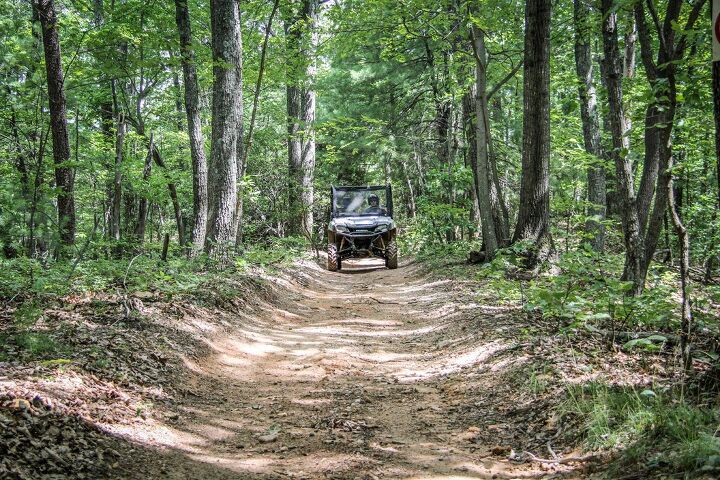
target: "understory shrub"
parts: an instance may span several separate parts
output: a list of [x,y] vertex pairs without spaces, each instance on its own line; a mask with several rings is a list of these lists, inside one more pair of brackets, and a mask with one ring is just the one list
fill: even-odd
[[684,474],[687,478],[694,473],[720,473],[720,412],[716,405],[692,405],[681,399],[673,391],[647,388],[613,387],[600,383],[592,383],[583,387],[573,387],[568,390],[567,397],[561,408],[563,416],[580,422],[581,435],[588,449],[614,449],[620,453],[614,466],[615,470],[635,464],[645,470],[661,470]]
[[575,329],[587,325],[617,329],[658,329],[675,327],[677,302],[673,300],[672,272],[663,272],[662,267],[654,267],[649,274],[649,285],[641,295],[634,297],[628,294],[632,284],[620,280],[623,262],[621,256],[607,254],[599,255],[589,249],[579,249],[562,255],[558,263],[559,273],[540,277],[532,281],[527,291],[526,309],[540,311],[544,317],[557,320],[559,328],[563,330]]

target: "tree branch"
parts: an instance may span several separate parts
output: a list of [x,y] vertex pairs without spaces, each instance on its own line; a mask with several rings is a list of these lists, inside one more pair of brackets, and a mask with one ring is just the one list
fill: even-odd
[[487,101],[506,83],[515,76],[515,75],[522,67],[524,62],[520,61],[513,69],[490,90],[487,94]]

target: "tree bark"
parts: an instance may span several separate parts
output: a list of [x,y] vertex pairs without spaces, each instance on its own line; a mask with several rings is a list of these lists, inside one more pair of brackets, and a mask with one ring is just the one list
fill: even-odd
[[616,15],[612,9],[613,0],[602,0],[601,4],[602,24],[602,34],[604,57],[604,70],[608,92],[609,116],[613,146],[612,156],[615,164],[616,188],[622,204],[622,209],[621,213],[626,254],[624,279],[633,283],[632,292],[637,295],[643,291],[645,278],[642,266],[644,253],[644,245],[639,220],[633,180],[632,168],[623,139],[625,132],[625,126],[622,99],[622,76],[617,35],[617,22]]
[[629,79],[634,78],[635,72],[636,56],[635,49],[637,38],[637,27],[634,16],[631,12],[628,19],[628,28],[625,34],[625,52],[623,62],[623,76]]
[[55,9],[54,0],[37,0],[37,10],[42,29],[42,34],[47,76],[47,84],[49,101],[55,175],[55,182],[58,193],[57,201],[58,207],[58,224],[60,241],[62,245],[72,245],[75,239],[76,221],[74,191],[74,169],[68,165],[70,158],[70,152],[67,128],[65,90],[61,59],[61,52],[58,31],[58,20]]
[[314,82],[316,70],[315,63],[315,50],[317,42],[317,24],[319,4],[318,0],[302,0],[299,10],[291,12],[285,22],[287,58],[287,104],[288,126],[289,213],[288,234],[299,235],[311,236],[313,229],[313,212],[314,194],[313,187],[315,163],[315,138],[314,133],[315,111],[315,99]]
[[487,111],[485,107],[487,100],[487,54],[484,41],[484,33],[473,24],[472,29],[472,38],[475,61],[475,123],[476,159],[471,159],[476,188],[481,224],[481,231],[485,252],[485,260],[489,262],[493,259],[499,243],[496,234],[496,225],[492,214],[490,173],[488,167],[488,122],[486,116]]
[[187,4],[187,0],[175,0],[176,12],[176,22],[180,39],[181,60],[183,72],[184,96],[193,174],[193,219],[191,255],[197,255],[203,248],[207,231],[208,199],[208,167],[204,147],[199,102],[199,89],[195,61],[195,55],[192,46],[192,38],[190,18]]
[[[645,276],[653,258],[660,235],[666,206],[671,200],[666,186],[672,182],[670,169],[673,161],[672,138],[677,102],[677,89],[675,75],[677,64],[684,56],[684,51],[687,45],[687,32],[691,31],[706,0],[696,0],[692,6],[683,29],[677,28],[684,2],[680,0],[669,0],[666,5],[666,11],[661,24],[652,1],[647,4],[653,19],[660,42],[656,63],[652,58],[652,46],[645,22],[645,11],[642,2],[635,5],[635,15],[641,47],[641,55],[654,96],[653,103],[656,110],[648,108],[646,125],[651,125],[658,145],[646,150],[645,162],[650,164],[655,160],[652,156],[657,155],[657,178],[653,210],[645,231],[642,275]],[[643,203],[650,204],[649,200],[643,199]]]
[[606,177],[602,157],[599,118],[597,107],[597,97],[593,79],[593,65],[591,48],[588,35],[589,6],[582,0],[574,0],[575,42],[575,55],[581,118],[585,151],[594,157],[587,170],[587,184],[589,208],[585,231],[589,238],[589,243],[595,251],[600,252],[604,251],[605,231],[603,223],[606,213]]
[[[273,20],[278,9],[279,5],[279,0],[274,0],[273,8],[267,22],[262,46],[259,66],[258,77],[256,82],[250,121],[248,129],[247,139],[241,153],[241,160],[239,164],[239,177],[238,194],[235,218],[236,246],[239,246],[243,242],[242,227],[242,220],[244,208],[244,191],[242,185],[242,180],[246,172],[248,155],[253,143],[253,138],[258,109],[262,83],[264,75],[267,50],[269,39],[271,33]],[[240,139],[243,140],[241,134]]]
[[[138,219],[135,234],[137,240],[141,245],[144,241],[148,211],[148,199],[145,197],[141,197],[139,202],[138,211]],[[154,148],[155,148],[153,135],[151,133],[149,141],[150,144],[147,153],[143,171],[143,179],[146,183],[149,179],[151,174]]]
[[[680,346],[684,370],[690,372],[692,365],[692,357],[689,340],[692,323],[692,314],[689,293],[689,286],[690,278],[689,274],[690,264],[690,245],[688,232],[682,221],[678,207],[675,200],[672,175],[668,175],[668,181],[666,185],[669,211],[676,234],[678,238],[680,249],[680,272],[681,294],[681,321]],[[673,166],[673,158],[671,154],[668,164],[668,171],[671,171]]]
[[469,90],[463,96],[462,102],[463,122],[463,129],[465,133],[465,141],[467,146],[465,160],[465,166],[470,168],[473,175],[473,183],[470,189],[471,204],[470,217],[470,221],[473,226],[472,237],[475,238],[480,224],[480,215],[478,193],[477,157],[476,124],[475,126],[476,108],[476,89],[474,83]]
[[525,19],[523,129],[522,167],[518,218],[512,242],[527,240],[533,242],[538,248],[550,240],[549,221],[549,157],[550,135],[549,100],[550,61],[550,24],[551,0],[527,0]]
[[122,171],[124,140],[126,126],[123,113],[118,113],[117,122],[115,149],[114,180],[113,178],[109,226],[110,239],[117,242],[121,240],[121,209],[122,187]]
[[240,15],[238,2],[234,0],[211,0],[211,22],[213,65],[212,142],[209,170],[209,202],[208,229],[206,241],[206,250],[211,257],[223,264],[228,263],[231,245],[234,239],[233,223],[237,196],[237,137],[240,131],[241,98],[238,91],[240,80],[237,67],[241,60],[240,27]]

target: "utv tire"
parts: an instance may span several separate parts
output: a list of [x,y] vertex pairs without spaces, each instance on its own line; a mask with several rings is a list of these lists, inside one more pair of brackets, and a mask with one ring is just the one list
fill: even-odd
[[396,269],[398,265],[398,247],[395,239],[393,239],[388,242],[386,249],[386,253],[385,264],[388,269]]
[[329,243],[327,251],[327,267],[328,271],[337,271],[340,267],[340,259],[338,253],[337,245],[334,243]]

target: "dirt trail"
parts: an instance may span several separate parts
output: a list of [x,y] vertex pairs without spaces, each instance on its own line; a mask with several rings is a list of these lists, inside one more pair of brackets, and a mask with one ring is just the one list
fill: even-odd
[[[194,372],[184,390],[185,396],[168,420],[143,431],[119,432],[166,452],[156,457],[137,460],[137,478],[421,478],[425,479],[474,478],[584,478],[575,466],[512,462],[507,458],[517,437],[536,438],[534,428],[542,430],[548,420],[523,386],[508,383],[506,372],[523,354],[512,334],[507,336],[509,312],[505,308],[477,305],[467,285],[449,280],[433,281],[422,275],[418,267],[410,263],[389,271],[371,259],[345,263],[343,272],[329,273],[310,261],[292,273],[272,280],[275,299],[239,316],[235,327],[209,341],[213,354],[201,359],[186,359],[186,365]],[[536,443],[543,446],[547,439],[540,432]],[[541,426],[528,425],[534,417]]]

